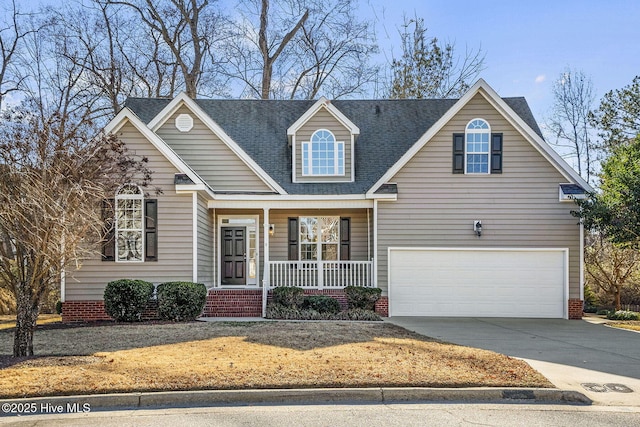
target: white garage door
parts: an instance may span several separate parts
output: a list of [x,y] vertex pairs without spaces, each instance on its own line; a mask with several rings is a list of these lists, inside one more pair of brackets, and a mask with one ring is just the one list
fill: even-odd
[[389,248],[389,316],[523,317],[544,318],[565,318],[566,295],[568,278],[567,271],[568,249],[473,249]]

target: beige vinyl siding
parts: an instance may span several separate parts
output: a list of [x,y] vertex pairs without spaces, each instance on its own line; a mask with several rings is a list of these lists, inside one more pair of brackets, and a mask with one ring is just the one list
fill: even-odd
[[[129,150],[139,156],[146,156],[149,160],[149,168],[154,171],[151,186],[147,191],[150,197],[158,199],[158,261],[137,263],[103,262],[98,255],[95,259],[85,260],[79,270],[67,272],[66,285],[66,300],[102,300],[105,286],[110,281],[123,278],[141,279],[156,283],[171,280],[192,280],[193,275],[192,252],[192,194],[179,195],[175,193],[174,175],[178,170],[145,138],[130,124],[126,124],[117,134],[126,143]],[[152,188],[159,187],[163,193],[156,195]]]
[[[580,290],[579,252],[580,248],[578,220],[569,213],[575,206],[571,203],[558,202],[558,185],[568,181],[513,127],[478,94],[389,181],[398,183],[398,200],[394,202],[380,202],[378,206],[378,286],[387,291],[387,247],[394,246],[436,247],[514,247],[569,248],[570,298],[579,298]],[[452,133],[463,133],[466,125],[473,118],[482,118],[488,121],[492,133],[503,133],[503,173],[490,175],[464,175],[452,173]],[[482,235],[479,239],[473,231],[473,220],[482,220]]]
[[275,225],[275,232],[270,241],[270,259],[275,261],[277,260],[281,261],[288,260],[288,217],[309,217],[332,216],[347,217],[351,218],[351,260],[356,261],[365,261],[369,260],[368,256],[367,213],[366,209],[352,209],[346,210],[329,209],[325,210],[270,210],[270,223]]
[[[185,106],[178,109],[156,132],[192,169],[216,191],[262,191],[273,192],[270,188],[219,138]],[[187,132],[180,132],[175,126],[175,118],[180,114],[189,114],[193,119],[193,128]]]
[[198,250],[198,282],[203,283],[208,287],[213,286],[213,259],[214,229],[214,225],[212,212],[207,208],[207,200],[198,195],[198,231],[197,236],[198,240],[197,244]]
[[[295,170],[297,182],[352,182],[353,172],[351,167],[352,151],[352,136],[348,128],[347,128],[330,113],[326,109],[322,108],[312,117],[296,132],[295,139],[296,143],[295,158]],[[318,177],[302,175],[302,142],[309,141],[314,132],[321,129],[326,129],[332,132],[336,138],[336,142],[344,142],[345,158],[345,176],[320,176]]]

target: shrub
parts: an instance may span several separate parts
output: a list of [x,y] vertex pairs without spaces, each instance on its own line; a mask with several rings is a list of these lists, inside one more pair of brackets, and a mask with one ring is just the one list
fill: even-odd
[[157,289],[158,307],[158,314],[162,319],[176,321],[189,321],[194,320],[201,314],[206,302],[207,291],[205,285],[201,283],[185,282],[168,282],[160,284]]
[[56,311],[57,314],[60,315],[62,314],[62,304],[61,300],[58,300],[55,307]]
[[612,312],[614,311],[608,313],[607,318],[611,320],[640,320],[640,313],[634,312],[633,311],[619,310],[619,311]]
[[382,320],[375,312],[367,310],[358,309],[354,309],[336,313],[322,313],[312,309],[302,309],[287,307],[281,304],[275,304],[271,303],[267,305],[266,317],[270,319],[301,320],[324,320],[377,321]]
[[351,286],[344,287],[344,289],[347,299],[349,309],[361,309],[374,311],[375,303],[381,296],[381,288],[371,288]]
[[276,287],[272,292],[273,303],[282,305],[289,308],[296,308],[301,307],[304,301],[304,289],[299,287]]
[[608,316],[609,312],[609,310],[605,309],[600,309],[596,311],[597,316],[598,315],[603,315]]
[[338,314],[335,319],[338,320],[367,321],[382,321],[381,317],[373,311],[369,310],[355,308],[355,309],[346,310]]
[[104,293],[104,303],[106,313],[117,321],[132,322],[141,320],[143,312],[147,304],[153,293],[154,287],[152,283],[140,280],[121,279],[107,283]]
[[309,296],[306,296],[303,301],[302,308],[316,311],[320,313],[330,313],[335,314],[339,312],[341,308],[339,302],[334,298],[328,296],[322,295],[313,295]]

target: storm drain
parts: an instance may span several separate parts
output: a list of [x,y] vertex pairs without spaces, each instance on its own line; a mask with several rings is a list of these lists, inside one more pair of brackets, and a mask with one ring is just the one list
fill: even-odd
[[635,391],[623,384],[611,383],[604,384],[590,383],[583,383],[582,386],[587,390],[592,392],[601,393],[611,392],[624,393],[631,393]]

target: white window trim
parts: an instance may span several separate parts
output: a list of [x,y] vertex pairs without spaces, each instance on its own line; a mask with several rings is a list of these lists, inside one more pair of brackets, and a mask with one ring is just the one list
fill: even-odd
[[[124,184],[117,189],[115,197],[115,222],[114,220],[115,228],[114,238],[115,260],[116,263],[143,263],[145,260],[145,254],[146,250],[145,245],[145,231],[144,224],[145,218],[144,193],[138,185],[132,184]],[[118,246],[119,240],[119,233],[120,229],[118,223],[118,217],[119,201],[122,200],[141,200],[141,211],[142,215],[141,222],[141,229],[126,229],[132,231],[140,231],[142,237],[141,240],[141,260],[133,260],[119,259],[119,250]],[[119,194],[121,190],[126,187],[134,187],[138,189],[138,194]]]
[[[478,117],[471,120],[467,123],[465,127],[464,142],[464,175],[476,175],[483,176],[491,174],[491,126],[488,121],[482,118]],[[488,146],[488,152],[467,152],[467,134],[478,134],[480,133],[488,133],[489,137]],[[487,172],[468,172],[467,157],[468,154],[486,154],[488,159],[487,166]],[[469,130],[468,126],[473,122],[477,120],[480,120],[486,123],[488,127],[488,130],[482,129],[473,129]]]
[[[298,250],[298,258],[301,262],[340,261],[340,216],[298,216],[298,235],[299,239]],[[334,218],[338,220],[338,238],[337,242],[323,242],[321,232],[322,228],[321,223],[321,218]],[[318,240],[315,242],[304,242],[301,237],[302,218],[314,218],[317,220],[318,228]],[[322,259],[322,244],[329,245],[336,245],[337,251],[336,249],[337,260],[326,260]],[[318,259],[302,259],[302,244],[309,245],[316,245],[316,250],[318,255]]]
[[[327,129],[317,129],[312,135],[309,141],[301,141],[301,168],[303,177],[325,177],[346,176],[346,154],[344,141],[337,141],[334,133]],[[315,134],[323,131],[327,132],[333,136],[335,146],[334,153],[334,169],[337,173],[329,174],[313,174],[313,160],[312,155],[313,151],[311,146],[313,137]],[[340,163],[338,154],[341,148],[343,157]],[[304,155],[306,151],[308,155],[307,161],[305,163]],[[337,172],[340,168],[342,166],[342,173]],[[305,173],[305,167],[309,171]]]
[[[216,288],[233,289],[245,289],[249,288],[254,289],[259,286],[261,278],[260,275],[260,229],[259,215],[219,215],[217,220],[216,243],[217,254],[214,258],[216,263],[217,268]],[[222,261],[221,232],[221,228],[226,227],[244,227],[246,235],[246,253],[249,254],[250,246],[248,229],[251,224],[243,224],[245,225],[224,223],[224,220],[234,220],[232,219],[253,220],[256,233],[256,274],[255,283],[249,283],[249,262],[246,263],[245,275],[247,280],[245,285],[222,285]]]

